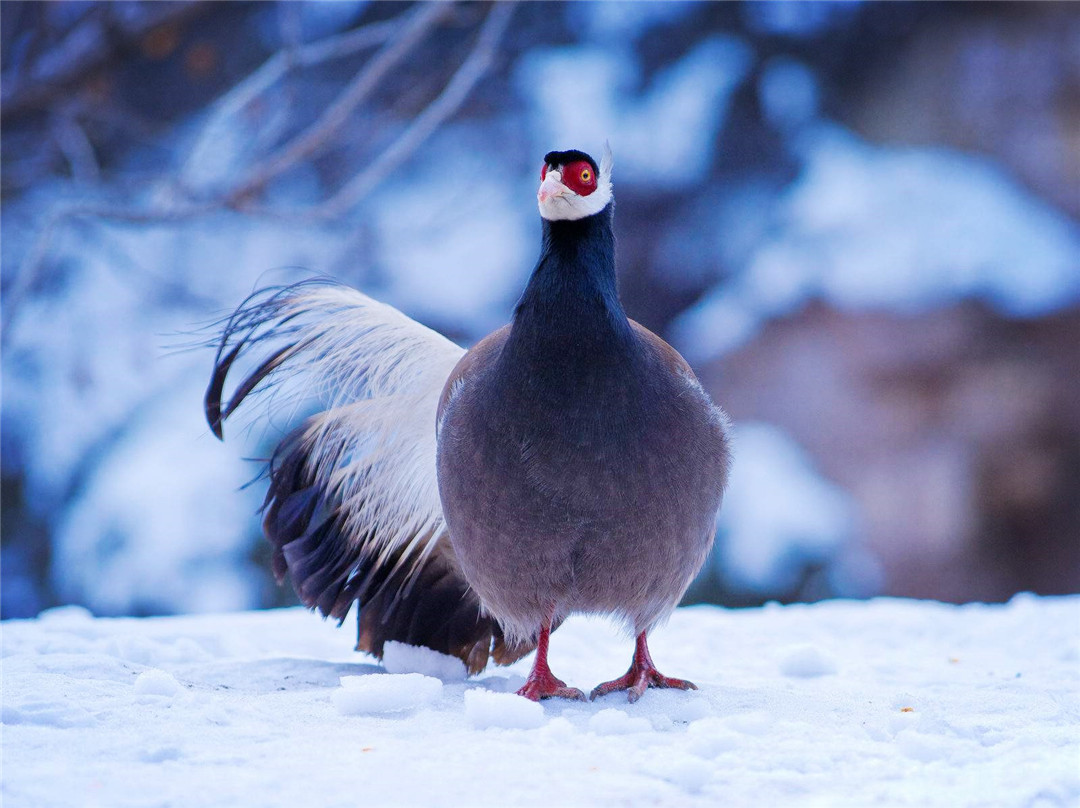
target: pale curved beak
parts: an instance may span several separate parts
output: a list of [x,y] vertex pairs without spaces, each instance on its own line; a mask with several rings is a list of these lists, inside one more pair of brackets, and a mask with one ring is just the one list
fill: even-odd
[[536,194],[539,203],[543,204],[549,199],[563,196],[570,193],[570,189],[561,183],[561,175],[557,172],[552,171],[547,174]]

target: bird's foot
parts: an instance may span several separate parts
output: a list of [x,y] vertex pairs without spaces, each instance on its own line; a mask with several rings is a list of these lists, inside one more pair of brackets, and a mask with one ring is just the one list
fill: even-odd
[[565,682],[555,677],[549,672],[538,672],[534,670],[530,675],[525,684],[517,691],[517,695],[536,701],[555,697],[583,701],[587,700],[585,694],[579,689],[567,686]]
[[581,690],[567,686],[564,682],[553,675],[548,664],[547,658],[551,619],[549,618],[541,626],[537,641],[537,652],[532,669],[524,685],[517,691],[517,695],[536,701],[554,697],[585,701],[586,697]]
[[695,690],[699,688],[691,681],[663,676],[653,665],[640,665],[635,661],[628,672],[618,679],[603,683],[594,688],[589,696],[591,700],[616,691],[623,690],[628,691],[628,702],[633,703],[640,699],[647,688],[666,688],[686,690]]

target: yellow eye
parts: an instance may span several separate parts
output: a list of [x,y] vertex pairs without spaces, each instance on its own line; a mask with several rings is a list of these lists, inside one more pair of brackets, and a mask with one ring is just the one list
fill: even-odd
[[587,183],[591,180],[592,176],[590,169],[583,169],[580,174],[580,178],[583,183]]

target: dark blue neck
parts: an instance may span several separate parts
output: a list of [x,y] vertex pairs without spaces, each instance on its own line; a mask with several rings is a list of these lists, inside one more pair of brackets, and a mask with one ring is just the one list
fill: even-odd
[[613,204],[609,204],[598,214],[574,221],[543,221],[542,255],[515,310],[511,341],[523,346],[556,343],[589,345],[595,350],[598,342],[623,342],[630,337],[631,330],[618,296],[615,267],[615,245],[612,227]]

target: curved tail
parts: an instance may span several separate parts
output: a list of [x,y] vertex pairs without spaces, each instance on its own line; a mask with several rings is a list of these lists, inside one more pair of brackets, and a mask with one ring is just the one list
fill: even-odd
[[[253,394],[271,391],[269,412],[290,415],[304,398],[317,397],[324,409],[304,421],[281,441],[269,462],[263,529],[273,548],[273,571],[279,582],[288,576],[303,604],[343,622],[354,600],[360,602],[357,648],[380,657],[386,640],[426,646],[462,659],[471,673],[483,669],[490,656],[507,665],[532,649],[507,645],[496,622],[485,613],[461,574],[450,546],[439,498],[436,471],[436,412],[443,385],[465,350],[438,333],[351,288],[330,281],[306,281],[292,286],[260,290],[247,299],[224,324],[205,401],[206,418],[219,439],[225,422]],[[226,379],[239,361],[254,364],[227,400],[223,397]]]

